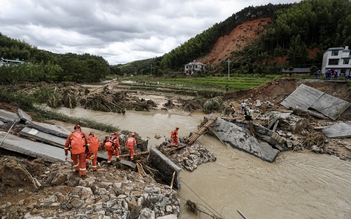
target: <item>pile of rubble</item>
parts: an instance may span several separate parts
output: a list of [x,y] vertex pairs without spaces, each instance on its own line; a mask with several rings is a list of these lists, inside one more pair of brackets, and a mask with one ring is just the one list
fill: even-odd
[[[266,153],[268,150],[260,151],[262,147],[262,142],[268,143],[272,148],[280,151],[291,150],[297,151],[306,149],[318,153],[334,155],[344,160],[351,160],[351,150],[349,137],[351,136],[348,131],[351,127],[351,123],[348,117],[350,103],[344,100],[328,94],[303,84],[301,84],[294,92],[286,96],[279,104],[275,104],[269,101],[255,100],[251,98],[242,99],[247,106],[254,121],[246,121],[242,112],[239,101],[229,101],[228,105],[231,104],[235,105],[237,110],[234,116],[228,115],[224,118],[227,122],[235,124],[236,126],[225,124],[219,127],[214,127],[215,134],[220,136],[221,140],[228,141],[233,147],[242,149],[267,161],[274,161],[276,153]],[[250,145],[250,149],[244,146],[234,140],[242,138],[248,143],[247,136],[251,136]],[[259,145],[256,151],[252,145],[253,141],[252,138],[256,138],[259,142],[254,144]],[[237,126],[243,128],[243,134],[239,135]],[[234,139],[230,139],[226,136],[231,136],[235,135]],[[232,130],[234,133],[229,133],[227,129]],[[216,126],[221,124],[217,120]],[[243,138],[245,134],[248,134]]]
[[213,162],[215,162],[217,158],[216,158],[214,154],[210,152],[200,144],[195,144],[191,146],[183,148],[177,153],[172,155],[170,155],[170,158],[175,164],[184,169],[192,172],[200,165],[204,163]]
[[180,137],[179,140],[180,143],[178,147],[170,147],[171,139],[166,138],[164,142],[156,148],[164,154],[175,164],[181,168],[193,172],[200,164],[211,162],[215,162],[217,159],[213,153],[209,151],[203,146],[199,144],[194,144],[190,146],[185,143],[187,138],[183,137]]
[[[0,212],[1,218],[22,218],[31,219],[49,218],[56,219],[79,218],[137,218],[141,219],[146,218],[158,218],[167,219],[178,218],[180,211],[180,201],[177,197],[177,193],[171,187],[157,183],[153,178],[148,175],[144,176],[134,171],[117,170],[115,166],[100,166],[97,172],[92,172],[88,171],[88,175],[87,179],[83,180],[72,171],[72,167],[70,162],[58,162],[50,165],[39,159],[30,162],[26,160],[8,156],[4,156],[0,158],[0,201]],[[17,202],[3,200],[12,200],[11,197],[16,197]]]

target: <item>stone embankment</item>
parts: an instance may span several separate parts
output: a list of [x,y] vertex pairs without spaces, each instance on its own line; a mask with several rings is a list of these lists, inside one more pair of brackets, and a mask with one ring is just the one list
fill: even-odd
[[134,219],[158,218],[167,219],[177,218],[180,212],[180,201],[177,197],[177,193],[171,187],[157,183],[150,175],[143,176],[136,172],[129,170],[118,170],[115,166],[103,164],[99,168],[97,172],[92,172],[88,171],[88,177],[84,180],[73,173],[71,162],[59,162],[49,165],[39,159],[29,162],[27,160],[6,156],[0,158],[0,195],[0,214],[2,219],[16,218],[37,219],[45,218],[56,219],[85,218],[99,219],[101,218],[108,219],[112,218],[125,219],[133,218]]

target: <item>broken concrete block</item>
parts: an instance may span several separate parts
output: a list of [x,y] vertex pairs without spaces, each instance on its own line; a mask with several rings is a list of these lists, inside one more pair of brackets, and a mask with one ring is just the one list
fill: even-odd
[[53,125],[45,123],[36,122],[32,122],[28,124],[27,127],[36,129],[45,133],[46,133],[50,134],[55,135],[62,138],[67,138],[68,136],[71,132],[65,128],[60,126]]
[[36,158],[41,158],[46,161],[51,162],[65,161],[65,157],[63,149],[58,147],[42,143],[30,141],[30,140],[23,138],[21,138],[15,135],[9,134],[4,138],[6,134],[5,132],[0,132],[0,139],[5,139],[0,147],[0,148],[25,155]]
[[20,109],[18,109],[18,114],[21,120],[25,122],[29,122],[32,121],[31,115],[30,117],[27,113]]
[[20,119],[18,115],[14,113],[8,111],[2,110],[0,110],[0,121],[4,122],[5,123],[14,123],[20,121]]
[[351,127],[351,125],[346,124],[341,122],[323,129],[323,132],[327,137],[332,138],[346,138],[351,137],[351,131],[350,133]]
[[178,189],[181,187],[179,174],[182,169],[175,164],[168,158],[162,153],[154,147],[150,149],[150,154],[149,158],[150,164],[160,172],[162,177],[167,181],[170,182],[172,179],[174,171],[175,173],[173,186]]
[[260,142],[247,131],[241,127],[235,124],[228,121],[222,119],[218,118],[213,124],[215,125],[211,128],[217,132],[219,138],[224,142],[229,143],[233,147],[244,151],[262,159],[269,162],[273,162],[279,153],[279,150],[275,149],[266,142]]

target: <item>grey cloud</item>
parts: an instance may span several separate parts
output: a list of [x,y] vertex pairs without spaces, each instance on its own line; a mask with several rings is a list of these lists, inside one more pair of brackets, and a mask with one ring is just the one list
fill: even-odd
[[60,53],[72,52],[77,53],[89,53],[105,57],[112,64],[125,63],[135,60],[156,57],[164,54],[215,24],[224,20],[233,14],[250,5],[261,5],[280,2],[294,2],[290,0],[253,0],[249,1],[235,0],[105,0],[72,0],[68,1],[56,0],[12,0],[1,3],[0,12],[0,27],[1,33],[12,38],[23,40],[38,48]]

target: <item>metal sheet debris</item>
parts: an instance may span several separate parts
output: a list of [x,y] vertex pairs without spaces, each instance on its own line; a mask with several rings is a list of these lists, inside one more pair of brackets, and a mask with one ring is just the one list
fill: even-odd
[[330,138],[346,138],[351,137],[351,133],[350,131],[351,129],[351,125],[346,124],[341,122],[327,127],[322,130],[325,135]]
[[350,103],[339,98],[332,96],[321,91],[303,84],[301,84],[297,89],[284,100],[280,103],[287,108],[299,108],[304,110],[308,110],[310,108],[314,109],[326,116],[334,120],[336,120],[350,105]]

